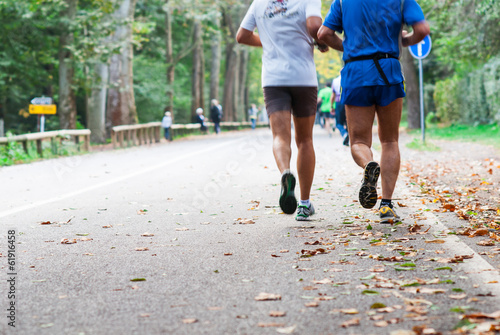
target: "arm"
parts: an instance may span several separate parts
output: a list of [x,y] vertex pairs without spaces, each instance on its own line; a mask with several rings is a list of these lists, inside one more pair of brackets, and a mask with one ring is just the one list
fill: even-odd
[[336,50],[343,52],[343,48],[342,41],[333,30],[323,25],[319,30],[318,33],[318,38],[325,43],[330,47]]
[[335,102],[335,98],[336,96],[335,92],[332,91],[331,98],[331,110],[335,109],[333,107]]
[[262,47],[262,44],[260,38],[257,34],[252,31],[250,31],[241,27],[240,27],[236,35],[236,41],[241,44],[245,44],[250,46],[261,47]]
[[306,22],[308,31],[311,36],[314,40],[317,45],[320,52],[327,52],[328,50],[328,46],[322,41],[318,38],[318,32],[322,24],[322,21],[320,17],[312,16],[307,18]]
[[425,36],[429,35],[430,33],[430,29],[429,25],[426,21],[422,21],[417,23],[412,26],[413,30],[413,32],[409,33],[407,31],[403,30],[402,35],[402,45],[405,47],[416,44],[423,40]]

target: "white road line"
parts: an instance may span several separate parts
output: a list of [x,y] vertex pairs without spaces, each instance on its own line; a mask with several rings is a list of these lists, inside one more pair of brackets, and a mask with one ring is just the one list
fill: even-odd
[[0,212],[0,218],[21,212],[66,199],[107,186],[148,173],[155,170],[163,168],[169,165],[183,160],[184,159],[188,158],[216,150],[222,147],[232,145],[236,142],[239,142],[245,140],[245,138],[240,138],[238,139],[226,142],[201,150],[189,153],[173,159],[149,167],[140,171],[135,172],[98,184],[59,196],[36,202],[31,204],[18,207],[2,212]]
[[[450,235],[454,237],[450,237],[446,238],[443,247],[447,247],[448,251],[456,254],[454,255],[474,255],[472,259],[466,260],[460,264],[460,268],[466,272],[466,276],[473,277],[474,281],[482,287],[485,291],[489,291],[496,296],[498,300],[500,296],[500,275],[499,271],[480,255],[461,240],[459,236]],[[431,226],[435,229],[443,231],[450,229],[448,228],[430,211],[423,211],[428,220],[434,222]],[[485,284],[491,281],[497,281],[497,283],[491,284]]]

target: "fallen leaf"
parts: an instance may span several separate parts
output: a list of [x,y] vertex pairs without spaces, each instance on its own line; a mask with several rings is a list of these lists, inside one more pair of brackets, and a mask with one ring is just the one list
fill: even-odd
[[460,300],[466,298],[467,294],[465,293],[461,294],[447,296],[451,299],[458,300]]
[[112,225],[104,225],[106,226],[102,226],[102,228],[112,228]]
[[266,323],[260,322],[256,325],[259,327],[282,327],[285,325],[282,323],[276,323],[270,322],[272,323]]
[[144,233],[140,235],[143,237],[150,237],[154,236],[154,234],[147,232]]
[[189,229],[190,228],[183,227],[181,228],[176,228],[176,231],[188,231]]
[[482,246],[494,246],[495,244],[496,243],[492,240],[483,240],[478,242],[475,244]]
[[277,300],[281,300],[281,295],[268,293],[261,292],[258,296],[254,298],[257,301],[264,301]]
[[234,254],[231,253],[224,253],[224,256],[230,256]]
[[319,303],[315,301],[312,302],[306,303],[305,302],[305,307],[318,307],[319,305]]
[[282,328],[280,328],[276,329],[277,332],[281,334],[291,334],[295,331],[296,327],[296,325],[293,325],[293,326]]
[[135,248],[135,251],[147,251],[150,249],[147,247],[139,247]]
[[137,213],[139,215],[145,215],[147,212],[148,211],[144,209],[142,210],[138,210]]
[[199,321],[195,318],[185,318],[187,319],[182,319],[182,322],[185,324],[192,324],[197,322]]
[[428,243],[441,244],[445,243],[445,241],[441,239],[438,239],[434,240],[426,240],[425,243]]
[[135,278],[130,280],[132,282],[146,281],[146,279],[144,278]]
[[352,319],[342,323],[341,326],[341,327],[346,328],[352,326],[356,326],[360,324],[360,320],[359,318],[355,318],[353,319]]
[[286,316],[286,312],[284,311],[270,311],[269,316],[274,317],[282,317]]
[[61,244],[76,244],[77,242],[77,240],[75,239],[70,240],[66,238],[64,238],[61,240]]
[[374,326],[379,327],[386,327],[390,324],[388,322],[383,320],[384,321],[379,321],[374,323]]
[[358,310],[353,308],[349,309],[341,309],[340,312],[344,314],[359,314]]
[[254,221],[250,219],[238,219],[234,221],[237,221],[238,224],[255,224],[255,221]]

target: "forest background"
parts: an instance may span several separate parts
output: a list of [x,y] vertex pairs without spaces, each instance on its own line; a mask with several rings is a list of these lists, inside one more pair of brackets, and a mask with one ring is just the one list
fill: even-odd
[[[263,106],[261,82],[261,49],[238,45],[235,40],[236,31],[251,1],[211,0],[0,0],[0,136],[37,131],[37,116],[28,114],[30,99],[41,96],[52,97],[59,108],[57,115],[48,117],[46,129],[88,128],[92,130],[92,142],[105,143],[112,126],[161,120],[165,110],[173,111],[175,123],[192,123],[196,108],[201,107],[208,111],[210,100],[216,98],[222,103],[225,121],[241,121],[247,118],[246,111],[251,103]],[[445,124],[475,125],[500,123],[500,3],[495,0],[419,0],[430,26],[434,49],[424,61],[424,89],[427,118]],[[405,70],[407,93],[404,116],[410,129],[420,128],[417,64],[405,48],[402,59]],[[327,54],[315,53],[319,82],[323,84],[337,76],[342,65],[341,54],[331,49]],[[323,15],[327,13],[331,2],[323,0]]]

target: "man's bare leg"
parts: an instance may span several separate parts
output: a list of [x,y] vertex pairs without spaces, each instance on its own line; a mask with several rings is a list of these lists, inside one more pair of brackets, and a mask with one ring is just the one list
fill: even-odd
[[273,153],[280,173],[290,168],[291,152],[291,115],[290,111],[279,111],[271,114],[269,118],[273,137]]
[[346,105],[346,114],[351,146],[351,154],[357,165],[363,168],[371,161],[373,161],[373,155],[371,150],[372,142],[372,130],[375,114],[375,106],[363,107]]
[[377,106],[378,128],[379,137],[382,147],[380,167],[381,167],[382,199],[392,199],[393,194],[398,177],[400,168],[399,134],[399,126],[401,118],[403,98],[400,98],[395,100],[390,104],[386,106]]
[[298,149],[297,166],[300,189],[300,200],[309,200],[310,196],[310,192],[312,185],[314,176],[315,164],[315,153],[313,145],[313,128],[315,120],[315,115],[308,117],[294,117],[295,135],[295,139]]

